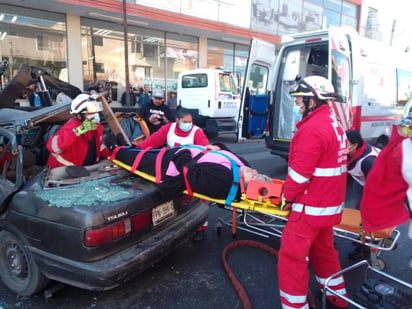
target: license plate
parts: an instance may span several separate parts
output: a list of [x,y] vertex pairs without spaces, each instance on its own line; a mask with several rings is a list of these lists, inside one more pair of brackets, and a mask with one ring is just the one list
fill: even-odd
[[169,201],[154,208],[153,207],[152,214],[152,221],[154,226],[155,226],[172,217],[175,215],[175,209],[174,211],[173,201]]

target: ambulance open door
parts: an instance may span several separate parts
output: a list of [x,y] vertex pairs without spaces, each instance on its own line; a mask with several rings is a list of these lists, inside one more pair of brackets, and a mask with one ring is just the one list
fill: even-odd
[[252,138],[262,138],[265,134],[269,109],[270,97],[272,90],[270,88],[275,62],[275,45],[261,40],[253,39],[251,41],[242,92],[241,103],[239,111],[237,137],[238,142],[245,139]]

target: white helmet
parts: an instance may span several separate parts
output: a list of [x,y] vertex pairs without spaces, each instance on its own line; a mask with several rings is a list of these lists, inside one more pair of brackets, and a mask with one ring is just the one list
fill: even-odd
[[100,102],[96,101],[96,96],[90,96],[87,94],[79,94],[76,98],[72,100],[70,113],[72,114],[87,113],[95,113],[99,112],[103,110],[102,106]]
[[294,90],[289,93],[293,96],[315,96],[321,100],[336,100],[337,95],[331,82],[327,79],[321,76],[309,76],[302,79],[298,75],[295,80],[297,82]]

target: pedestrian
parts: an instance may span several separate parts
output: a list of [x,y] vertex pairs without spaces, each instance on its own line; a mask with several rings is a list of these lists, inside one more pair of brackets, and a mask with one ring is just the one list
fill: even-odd
[[[290,147],[288,166],[288,174],[285,182],[281,208],[291,210],[288,220],[282,233],[278,264],[278,276],[282,308],[308,308],[307,296],[309,277],[308,262],[310,261],[313,268],[318,285],[323,291],[325,279],[341,270],[338,254],[334,247],[333,238],[333,226],[340,223],[345,199],[347,170],[347,142],[345,132],[331,112],[330,101],[337,97],[330,81],[320,76],[310,76],[303,79],[297,77],[297,82],[295,90],[291,92],[303,118],[297,125],[298,129],[291,142]],[[346,296],[345,284],[341,274],[329,282],[329,287],[339,294]],[[347,307],[347,302],[331,294],[327,294],[327,299],[336,306],[342,308]]]
[[[362,198],[364,183],[373,165],[375,160],[379,153],[380,149],[372,146],[363,139],[361,133],[357,130],[347,130],[346,134],[348,141],[348,172],[353,180],[350,184],[350,192],[351,202],[350,204],[351,208],[360,209],[360,202]],[[355,249],[348,254],[351,259],[358,260],[368,259],[370,256],[370,250],[368,246],[359,243],[355,243]]]
[[[362,226],[365,233],[372,232],[399,225],[404,223],[411,217],[412,211],[411,205],[412,199],[412,159],[412,99],[405,106],[402,119],[399,124],[392,127],[392,132],[389,142],[382,150],[376,159],[372,168],[365,182],[362,200],[360,206]],[[410,223],[408,235],[412,239],[412,229]]]
[[50,138],[47,143],[47,148],[51,152],[47,163],[51,169],[62,166],[81,166],[92,165],[98,162],[100,158],[105,159],[109,157],[110,153],[108,149],[103,143],[103,126],[100,122],[100,117],[99,113],[103,110],[101,104],[95,100],[95,96],[90,96],[87,94],[80,94],[72,101],[70,113],[74,116],[61,127],[59,131]]
[[175,115],[177,107],[177,95],[176,91],[172,90],[169,92],[169,96],[168,99],[166,103],[167,105],[171,110],[173,115]]
[[40,107],[44,106],[44,104],[40,94],[40,88],[37,86],[35,86],[34,91],[30,94],[29,98],[29,102],[31,106],[36,107]]
[[[137,98],[133,91],[133,88],[130,84],[129,86],[129,95],[130,99],[129,106],[135,106],[137,102]],[[123,106],[127,106],[126,97],[127,99],[127,91],[126,91],[122,94],[121,99],[121,103]]]
[[139,99],[138,104],[139,102],[140,108],[141,108],[152,101],[152,98],[150,92],[149,94],[149,89],[146,87],[144,87],[143,91],[141,90],[139,95]]
[[155,132],[160,129],[160,127],[174,120],[170,108],[164,104],[164,98],[163,89],[157,88],[153,90],[152,100],[150,103],[143,105],[140,110],[140,115],[146,122],[152,135]]

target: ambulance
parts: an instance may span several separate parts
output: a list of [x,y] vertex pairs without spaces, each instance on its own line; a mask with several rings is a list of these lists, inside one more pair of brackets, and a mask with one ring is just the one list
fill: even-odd
[[[295,88],[297,76],[319,75],[328,78],[332,83],[338,98],[332,102],[332,111],[345,129],[357,129],[368,142],[381,148],[388,143],[392,126],[400,120],[404,105],[411,93],[412,81],[412,58],[390,46],[359,36],[353,28],[338,27],[317,31],[290,35],[282,37],[281,50],[274,61],[275,46],[266,42],[254,39],[251,42],[239,117],[238,141],[256,136],[265,136],[267,147],[271,149],[271,153],[286,158],[288,157],[290,142],[296,131],[296,124],[299,120],[295,107],[294,99],[289,92]],[[258,107],[265,112],[265,117],[257,115],[252,111]],[[262,128],[264,119],[266,127]]]
[[240,92],[233,74],[225,71],[221,68],[206,68],[204,69],[196,69],[180,72],[178,76],[177,97],[177,105],[188,109],[192,112],[194,124],[204,129],[206,134],[210,136],[215,136],[221,133],[236,133],[237,123],[237,117],[239,112],[240,102]]

